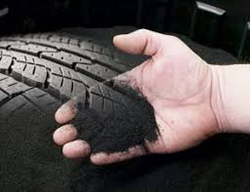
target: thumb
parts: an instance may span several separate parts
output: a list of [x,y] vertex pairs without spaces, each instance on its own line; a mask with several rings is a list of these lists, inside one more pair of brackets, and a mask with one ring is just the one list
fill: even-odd
[[113,42],[114,44],[117,48],[130,54],[134,54],[136,55],[141,54],[149,56],[154,56],[157,52],[161,46],[161,39],[163,35],[155,32],[143,29],[141,29],[134,32],[128,34],[122,35],[118,35],[114,37]]

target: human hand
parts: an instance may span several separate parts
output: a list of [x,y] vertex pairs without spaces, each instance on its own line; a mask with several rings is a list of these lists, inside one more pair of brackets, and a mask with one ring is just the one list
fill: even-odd
[[[91,161],[96,164],[107,164],[116,162],[147,154],[158,153],[171,153],[180,151],[197,145],[207,138],[215,134],[220,132],[218,116],[216,112],[216,108],[213,104],[214,97],[217,93],[216,85],[212,82],[216,75],[210,66],[185,45],[182,41],[175,37],[161,34],[145,30],[139,30],[127,35],[119,35],[114,38],[114,44],[120,49],[131,54],[143,54],[151,57],[148,60],[125,74],[118,77],[128,82],[132,88],[138,90],[148,101],[153,106],[156,121],[158,126],[159,132],[157,141],[151,142],[145,140],[146,152],[139,147],[134,147],[125,152],[109,154],[103,152],[91,155]],[[64,155],[71,158],[85,156],[89,155],[91,150],[87,143],[80,140],[75,140],[77,137],[77,130],[69,124],[58,129],[54,134],[54,139],[57,144],[64,145],[63,150]],[[69,106],[63,106],[63,113],[61,108],[56,112],[56,119],[60,124],[64,124],[75,117],[75,109]]]

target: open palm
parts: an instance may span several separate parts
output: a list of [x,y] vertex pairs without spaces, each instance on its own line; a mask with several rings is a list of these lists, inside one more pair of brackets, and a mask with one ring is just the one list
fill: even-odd
[[[181,40],[172,36],[164,35],[146,30],[139,30],[127,35],[121,35],[114,38],[114,44],[120,49],[131,54],[145,54],[151,58],[132,70],[118,77],[119,78],[126,81],[135,89],[140,91],[153,107],[159,130],[158,140],[154,142],[144,141],[147,148],[147,153],[171,153],[186,149],[197,145],[205,139],[219,131],[217,119],[212,106],[211,97],[213,90],[213,80],[214,76],[211,67],[184,44]],[[76,130],[71,126],[63,126],[56,131],[54,135],[55,142],[64,146],[64,155],[68,157],[76,157],[89,155],[90,149],[88,144],[79,140],[75,140],[77,136]],[[146,154],[146,153],[140,146],[136,146],[125,152],[109,154],[103,153],[92,154],[91,157],[92,162],[98,164],[106,164],[116,162]],[[60,108],[56,114],[56,120],[60,123],[64,123],[74,118],[74,111],[72,107],[68,107],[65,113],[65,105],[63,111]]]

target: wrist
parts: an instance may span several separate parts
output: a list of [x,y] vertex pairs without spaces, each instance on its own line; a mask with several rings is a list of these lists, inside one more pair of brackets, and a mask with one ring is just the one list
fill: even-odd
[[225,83],[225,66],[211,65],[210,66],[212,72],[211,99],[211,106],[217,120],[218,128],[219,132],[223,133],[226,132],[230,132],[231,126],[228,120],[227,113],[226,115],[225,96],[225,89],[224,91]]
[[213,105],[216,111],[220,123],[220,128],[223,132],[246,133],[250,134],[250,104],[249,100],[250,96],[250,86],[248,85],[250,81],[250,65],[229,65],[225,66],[212,66],[213,73],[218,75],[214,75],[218,80],[213,83],[214,84],[215,94],[213,94],[214,99],[213,100]]

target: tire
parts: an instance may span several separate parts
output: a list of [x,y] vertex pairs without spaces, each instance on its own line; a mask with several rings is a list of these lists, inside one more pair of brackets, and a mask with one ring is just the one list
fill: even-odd
[[90,39],[76,38],[69,35],[52,34],[35,34],[22,36],[8,37],[4,37],[0,39],[0,122],[1,126],[0,133],[0,138],[1,142],[0,149],[1,153],[0,158],[0,180],[1,191],[44,191],[69,191],[71,185],[69,176],[76,166],[79,166],[79,162],[71,162],[66,160],[62,157],[60,149],[54,145],[51,136],[57,126],[54,120],[54,115],[57,109],[68,99],[80,95],[94,102],[88,104],[93,108],[102,110],[102,102],[104,102],[106,86],[102,88],[105,93],[100,93],[100,89],[96,90],[91,90],[91,88],[128,70],[130,67],[119,60],[118,56],[104,47],[95,43]]

